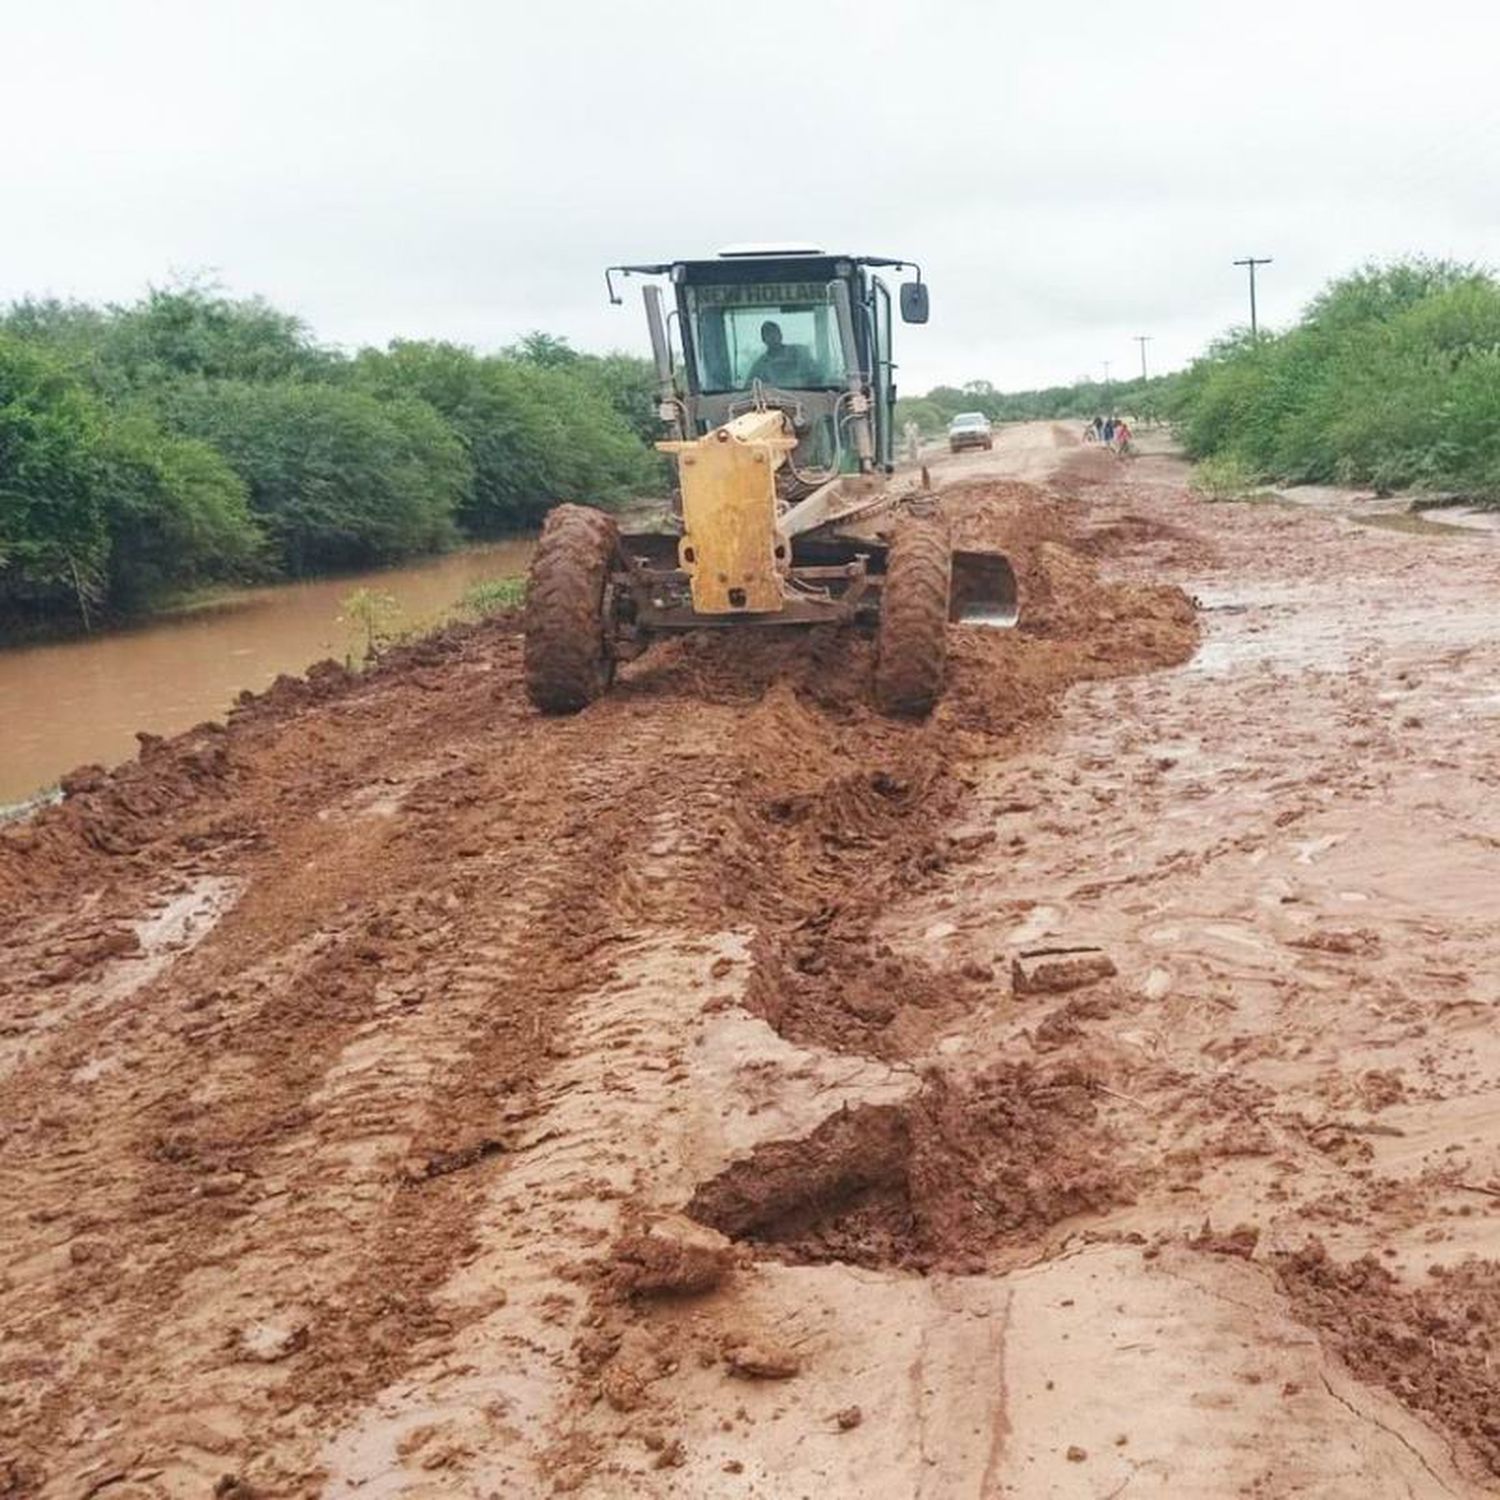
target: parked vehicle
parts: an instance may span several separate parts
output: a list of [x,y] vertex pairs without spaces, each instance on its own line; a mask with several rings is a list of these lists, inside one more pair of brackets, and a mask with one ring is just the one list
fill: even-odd
[[988,451],[993,448],[993,435],[991,423],[983,413],[975,412],[957,414],[950,423],[948,431],[950,452],[957,453],[967,448],[982,448]]

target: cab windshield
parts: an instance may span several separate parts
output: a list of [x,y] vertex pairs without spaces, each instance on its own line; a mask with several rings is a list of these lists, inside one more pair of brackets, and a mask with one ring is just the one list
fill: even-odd
[[839,388],[846,383],[835,309],[827,283],[779,283],[691,286],[686,289],[700,389],[707,394],[748,389],[757,380],[769,386],[786,389]]

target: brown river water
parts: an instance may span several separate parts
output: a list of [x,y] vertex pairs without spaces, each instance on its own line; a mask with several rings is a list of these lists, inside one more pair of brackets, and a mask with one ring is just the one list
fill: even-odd
[[363,654],[363,634],[343,614],[342,603],[355,589],[368,588],[393,597],[400,607],[390,623],[399,630],[437,621],[476,583],[525,572],[531,552],[530,541],[516,540],[479,546],[411,565],[364,574],[248,590],[212,607],[90,637],[0,650],[0,807],[26,800],[78,765],[96,761],[110,766],[136,753],[135,731],[171,734],[224,714],[242,689],[263,690],[280,673],[298,674],[319,659]]

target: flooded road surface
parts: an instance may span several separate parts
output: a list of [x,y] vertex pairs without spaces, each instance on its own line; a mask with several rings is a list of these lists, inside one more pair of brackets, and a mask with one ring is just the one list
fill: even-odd
[[445,613],[475,584],[524,572],[530,557],[531,542],[515,540],[481,546],[400,568],[251,590],[220,606],[85,639],[0,650],[0,807],[27,799],[73,767],[92,761],[110,765],[135,753],[137,729],[168,735],[224,713],[242,689],[262,690],[280,673],[299,673],[316,660],[363,653],[361,629],[345,618],[341,603],[360,587],[392,597],[400,608],[390,623],[398,629],[420,625]]

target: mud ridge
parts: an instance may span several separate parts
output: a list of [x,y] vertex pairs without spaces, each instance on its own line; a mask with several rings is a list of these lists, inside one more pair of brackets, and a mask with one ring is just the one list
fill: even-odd
[[1089,1077],[1066,1065],[1042,1069],[1031,1064],[1000,1062],[965,1080],[933,1069],[910,1102],[840,1111],[803,1139],[769,1143],[700,1187],[686,1207],[688,1216],[793,1264],[839,1261],[870,1267],[980,1271],[996,1246],[1029,1242],[1064,1220],[1130,1200],[1131,1179],[1107,1130],[1100,1126]]

